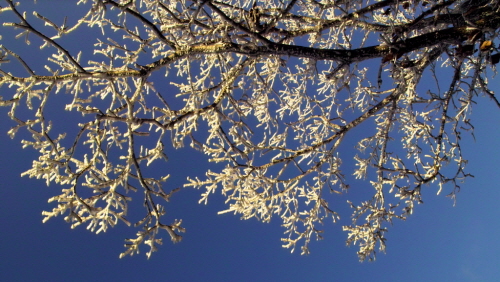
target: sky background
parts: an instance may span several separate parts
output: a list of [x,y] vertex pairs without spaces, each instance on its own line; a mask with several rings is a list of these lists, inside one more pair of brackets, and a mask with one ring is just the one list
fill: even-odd
[[[166,211],[174,218],[182,218],[184,226],[187,230],[181,243],[172,244],[164,233],[164,246],[147,261],[144,247],[139,255],[118,259],[119,254],[124,251],[124,238],[133,236],[137,231],[122,224],[96,236],[81,226],[72,230],[61,216],[42,223],[42,210],[52,210],[53,205],[46,200],[59,193],[61,187],[54,185],[47,187],[44,181],[19,176],[30,168],[33,159],[38,157],[34,150],[21,148],[22,131],[13,141],[5,134],[13,124],[7,116],[8,108],[0,108],[0,224],[0,280],[5,281],[281,281],[496,281],[500,280],[499,203],[500,195],[498,165],[500,150],[497,146],[499,140],[500,110],[487,98],[477,98],[472,118],[475,129],[476,141],[469,137],[464,137],[463,150],[469,162],[468,171],[476,176],[463,183],[456,205],[442,194],[437,197],[435,187],[423,187],[424,204],[416,206],[415,212],[406,222],[396,221],[387,234],[387,254],[378,254],[375,262],[359,262],[355,246],[345,247],[346,233],[340,229],[343,224],[349,224],[349,214],[344,214],[339,224],[325,224],[324,240],[310,244],[311,254],[307,256],[281,248],[282,229],[277,219],[265,224],[252,220],[243,221],[231,214],[217,215],[225,206],[219,194],[214,195],[206,206],[197,204],[201,191],[188,188],[174,195]],[[169,153],[172,185],[180,185],[187,175],[198,175],[208,167],[201,155],[181,150]],[[340,198],[347,208],[346,200],[356,196],[355,189]],[[4,27],[0,32],[5,37],[0,44],[18,44],[9,40]],[[62,14],[70,12],[70,6],[61,5],[56,11]],[[36,59],[37,54],[30,51],[26,55]],[[498,80],[493,80],[494,87],[499,91]],[[74,44],[88,44],[77,40]]]

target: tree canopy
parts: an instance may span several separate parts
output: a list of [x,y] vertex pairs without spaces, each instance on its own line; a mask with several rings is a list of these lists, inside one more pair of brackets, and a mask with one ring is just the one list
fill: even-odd
[[[293,249],[298,245],[306,255],[311,238],[321,238],[321,225],[328,221],[337,221],[341,215],[331,203],[341,194],[355,195],[358,200],[348,201],[352,209],[352,223],[342,227],[347,233],[347,244],[359,245],[359,259],[374,258],[377,250],[385,251],[385,232],[394,219],[405,219],[422,200],[424,191],[443,192],[454,199],[462,181],[471,174],[466,171],[467,157],[460,147],[463,132],[473,132],[471,114],[475,99],[486,97],[500,107],[500,103],[488,85],[495,74],[500,55],[497,48],[500,24],[499,1],[374,0],[289,0],[166,1],[162,0],[75,0],[75,14],[63,19],[51,19],[38,10],[31,14],[25,13],[24,3],[5,0],[0,6],[4,33],[0,53],[0,106],[10,107],[9,116],[17,124],[7,133],[13,138],[21,128],[30,132],[21,144],[39,151],[39,157],[25,175],[61,185],[62,193],[48,200],[57,204],[51,211],[43,211],[44,221],[62,214],[72,227],[86,224],[90,230],[98,233],[120,222],[138,227],[137,237],[126,240],[126,249],[120,256],[137,253],[141,244],[149,245],[148,257],[156,250],[165,229],[173,242],[179,242],[184,229],[180,220],[169,219],[167,201],[176,199],[174,193],[193,187],[201,190],[200,204],[209,202],[212,193],[219,192],[225,197],[228,212],[266,222],[278,217],[285,230],[284,247]],[[186,145],[205,154],[215,165],[203,175],[194,175],[186,180],[183,187],[171,187],[168,172],[160,168],[170,152]],[[56,116],[63,111],[78,113],[69,129],[61,128]],[[57,3],[40,1],[33,8],[57,9]],[[133,197],[142,199],[144,209],[129,206]],[[370,186],[371,193],[359,196],[358,186]],[[69,104],[59,102],[60,91],[71,97]],[[7,40],[7,30],[15,32],[17,40]],[[128,221],[133,214],[141,218],[135,222]]]

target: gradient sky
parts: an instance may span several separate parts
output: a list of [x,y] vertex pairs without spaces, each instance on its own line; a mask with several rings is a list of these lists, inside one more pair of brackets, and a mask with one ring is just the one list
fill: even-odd
[[[345,214],[338,224],[325,224],[324,240],[311,243],[311,254],[307,256],[281,248],[282,229],[277,218],[267,225],[253,220],[243,221],[231,214],[217,215],[225,206],[219,194],[214,195],[206,206],[197,204],[201,192],[188,188],[174,195],[167,207],[173,218],[182,218],[187,231],[182,242],[173,245],[164,233],[164,245],[147,261],[144,247],[139,255],[119,259],[118,255],[123,251],[124,238],[133,236],[136,230],[121,224],[105,233],[95,235],[81,226],[73,230],[60,216],[43,224],[41,212],[54,206],[46,200],[59,193],[61,187],[56,185],[46,186],[44,181],[19,176],[30,168],[32,159],[39,157],[33,149],[21,149],[20,139],[27,134],[21,132],[13,141],[5,134],[13,124],[7,116],[8,108],[0,108],[0,215],[2,228],[0,232],[0,281],[293,281],[500,281],[500,244],[496,241],[500,233],[499,210],[500,188],[498,183],[500,150],[497,146],[499,140],[500,110],[487,98],[479,97],[472,116],[476,140],[464,135],[463,151],[469,162],[468,171],[476,176],[463,183],[456,205],[442,194],[436,197],[436,187],[423,187],[424,204],[416,206],[415,212],[406,222],[396,221],[387,234],[387,254],[378,254],[375,262],[359,262],[356,253],[357,247],[345,247],[346,233],[341,230],[342,224],[349,224],[349,214]],[[202,156],[182,150],[177,152],[169,152],[170,161],[167,168],[172,176],[172,185],[181,185],[187,175],[196,175],[208,167]],[[0,34],[4,35],[1,45],[18,44],[8,40],[6,28],[1,28]],[[341,197],[341,203],[347,208],[346,200],[356,196],[356,189]],[[63,14],[70,11],[69,5],[60,5],[56,12]],[[494,86],[499,93],[498,80],[493,80]],[[192,165],[193,161],[199,164],[195,169]],[[142,196],[136,195],[135,202]]]

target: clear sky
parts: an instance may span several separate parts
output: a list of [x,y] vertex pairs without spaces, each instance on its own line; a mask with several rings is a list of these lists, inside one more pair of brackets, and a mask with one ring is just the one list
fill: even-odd
[[[217,215],[217,211],[224,209],[224,203],[219,194],[214,195],[208,205],[197,205],[200,191],[188,188],[174,196],[167,208],[172,211],[174,218],[182,218],[187,230],[181,243],[173,245],[164,233],[165,244],[147,261],[144,247],[139,255],[119,259],[118,255],[123,251],[124,238],[133,236],[136,230],[121,224],[105,233],[95,235],[81,226],[72,230],[62,217],[54,218],[43,225],[41,211],[52,209],[53,205],[46,200],[59,193],[61,187],[56,185],[46,186],[46,182],[19,176],[31,167],[31,161],[38,156],[32,149],[21,149],[21,134],[12,140],[5,134],[13,124],[7,116],[8,108],[0,108],[0,212],[1,216],[0,245],[0,281],[291,281],[500,281],[500,244],[496,241],[500,234],[499,207],[500,191],[498,165],[500,150],[497,146],[500,135],[500,110],[487,98],[479,97],[472,116],[476,140],[464,135],[463,151],[469,162],[468,171],[476,176],[463,183],[456,205],[442,194],[436,197],[436,187],[424,187],[424,204],[416,206],[415,212],[406,222],[396,221],[387,234],[387,254],[378,254],[375,262],[359,262],[356,253],[357,247],[345,247],[346,233],[341,230],[342,224],[350,224],[346,213],[338,224],[325,224],[324,240],[311,243],[311,254],[307,256],[281,248],[282,229],[277,219],[266,225],[253,220],[243,221],[231,214]],[[169,152],[171,176],[180,184],[188,174],[194,175],[208,166],[202,156],[181,151]],[[342,197],[344,203],[356,194],[355,189]],[[498,79],[491,81],[500,93]],[[58,8],[57,13],[65,13],[64,8]],[[15,44],[4,39],[1,44]],[[200,164],[195,168],[189,165],[194,162]],[[139,201],[141,196],[137,195],[134,200]]]

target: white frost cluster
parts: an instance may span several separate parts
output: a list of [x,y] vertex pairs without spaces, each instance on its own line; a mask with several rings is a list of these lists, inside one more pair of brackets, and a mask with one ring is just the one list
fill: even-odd
[[[211,162],[224,164],[220,170],[214,169],[187,179],[184,186],[201,189],[200,203],[207,203],[216,191],[225,196],[227,208],[220,213],[234,213],[245,219],[256,218],[265,222],[278,217],[284,229],[283,246],[293,250],[299,245],[303,254],[308,254],[311,239],[322,239],[320,226],[327,220],[339,221],[341,207],[329,205],[339,194],[358,193],[355,186],[370,185],[373,192],[359,202],[349,202],[352,209],[352,223],[343,227],[348,233],[347,243],[358,244],[360,259],[373,258],[377,249],[385,251],[385,231],[394,218],[405,219],[422,200],[423,188],[432,183],[438,184],[440,192],[446,184],[453,199],[467,173],[460,145],[462,131],[472,130],[469,117],[474,98],[480,93],[495,97],[487,85],[492,67],[493,47],[483,47],[498,39],[498,27],[479,21],[481,15],[491,13],[493,8],[475,7],[459,12],[454,8],[459,1],[368,1],[356,0],[334,1],[229,0],[219,1],[108,0],[80,0],[78,11],[87,11],[61,24],[43,15],[24,13],[24,5],[8,0],[0,13],[13,15],[17,20],[2,25],[20,32],[18,39],[41,41],[42,51],[38,62],[26,61],[6,44],[0,48],[0,106],[10,106],[9,117],[17,123],[9,132],[12,138],[21,127],[31,133],[31,139],[22,141],[24,146],[36,149],[40,155],[25,175],[61,185],[63,193],[48,200],[57,204],[51,211],[43,211],[44,221],[62,214],[73,228],[84,223],[91,232],[99,233],[121,221],[129,225],[128,213],[140,214],[129,206],[131,192],[143,193],[144,212],[134,226],[140,228],[135,239],[127,239],[126,250],[121,256],[137,253],[141,244],[149,245],[148,258],[162,242],[160,230],[165,230],[173,242],[180,242],[183,229],[180,219],[166,225],[166,203],[178,188],[169,187],[168,172],[157,168],[162,161],[168,161],[167,152],[187,145],[206,154]],[[59,127],[53,113],[64,109],[54,108],[54,95],[70,95],[64,110],[82,113],[67,133]],[[83,28],[95,31],[85,35],[94,43],[94,50],[65,49],[65,39]],[[467,45],[481,46],[479,51],[464,51]],[[47,65],[42,69],[32,67],[41,62]],[[498,7],[498,1],[490,1],[489,7]],[[458,32],[450,39],[449,32]]]

